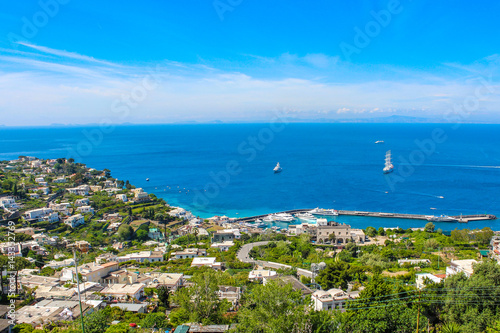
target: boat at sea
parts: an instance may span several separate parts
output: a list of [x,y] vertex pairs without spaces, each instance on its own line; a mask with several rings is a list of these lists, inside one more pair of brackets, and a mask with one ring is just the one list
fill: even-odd
[[376,144],[383,144],[384,142],[385,141],[379,140],[374,143]]
[[439,216],[431,216],[427,218],[428,221],[433,222],[455,222],[459,221],[455,218],[445,215],[441,215]]
[[295,218],[305,221],[316,221],[316,217],[312,214],[308,212],[303,212],[305,213],[301,213],[295,214]]
[[390,150],[386,152],[385,162],[385,166],[383,169],[383,173],[386,174],[393,172],[394,168],[393,164],[392,163],[391,156],[391,152]]
[[316,208],[308,212],[309,213],[313,215],[320,215],[335,216],[339,216],[338,211],[334,210],[336,209],[330,209]]
[[273,168],[274,173],[279,173],[283,170],[282,169],[279,162],[278,162],[274,169]]
[[283,169],[282,170],[281,166],[279,161],[278,164],[277,163],[273,170],[275,174],[276,173],[280,173]]

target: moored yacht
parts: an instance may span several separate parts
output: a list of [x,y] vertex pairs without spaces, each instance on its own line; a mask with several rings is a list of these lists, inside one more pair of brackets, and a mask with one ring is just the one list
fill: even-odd
[[273,217],[275,221],[286,222],[291,222],[295,219],[294,218],[291,214],[285,213],[276,213],[278,214],[274,214]]
[[324,209],[316,208],[308,212],[311,214],[316,215],[324,215],[333,216],[337,216],[339,215],[337,211],[334,209]]
[[432,216],[427,218],[428,221],[435,222],[457,222],[457,219],[446,215],[442,215],[438,216]]
[[301,220],[311,221],[312,220],[316,220],[316,217],[312,214],[308,212],[303,212],[305,213],[301,213],[295,214],[295,217]]
[[273,215],[267,215],[267,216],[263,218],[263,222],[273,222],[275,221]]

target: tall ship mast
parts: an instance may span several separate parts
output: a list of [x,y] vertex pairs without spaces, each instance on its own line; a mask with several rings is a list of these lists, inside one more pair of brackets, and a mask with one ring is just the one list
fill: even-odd
[[385,161],[385,166],[383,169],[384,174],[387,174],[393,172],[394,168],[393,163],[392,165],[391,152],[390,150],[386,152]]
[[273,168],[274,173],[279,173],[283,170],[282,169],[279,162],[278,162],[274,169]]

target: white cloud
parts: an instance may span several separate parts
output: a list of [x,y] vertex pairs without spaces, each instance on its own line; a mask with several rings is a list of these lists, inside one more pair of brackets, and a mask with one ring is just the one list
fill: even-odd
[[[118,123],[127,122],[143,123],[184,121],[188,120],[207,121],[216,119],[232,121],[265,120],[273,110],[292,110],[293,117],[309,119],[316,117],[343,117],[361,115],[389,115],[393,113],[439,117],[481,87],[481,76],[471,76],[471,70],[460,76],[464,68],[481,69],[480,73],[496,73],[497,56],[471,65],[446,65],[443,74],[382,66],[368,70],[340,62],[337,57],[315,54],[302,56],[287,54],[274,58],[252,57],[246,67],[233,64],[234,71],[225,70],[215,63],[191,64],[167,61],[150,65],[125,66],[70,52],[27,44],[24,46],[41,53],[36,55],[29,52],[0,56],[0,123],[11,125],[46,125],[52,123],[95,123],[105,119]],[[494,113],[500,110],[499,85],[497,81],[491,81],[490,88],[497,93],[489,93],[480,99],[479,111]],[[112,108],[132,93],[146,92],[130,109],[126,117],[118,115]],[[145,80],[160,80],[155,89],[143,89]],[[273,75],[256,75],[265,68],[273,71]]]

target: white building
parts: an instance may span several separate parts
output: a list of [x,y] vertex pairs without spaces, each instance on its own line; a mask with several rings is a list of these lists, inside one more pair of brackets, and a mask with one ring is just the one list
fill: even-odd
[[234,247],[234,242],[232,241],[226,241],[218,243],[213,243],[211,246],[211,248],[215,248],[221,251],[228,251],[233,245]]
[[164,261],[163,255],[164,254],[160,252],[148,251],[140,251],[142,252],[137,252],[118,257],[116,259],[117,262],[123,262],[133,260],[143,263],[146,259],[150,262],[160,262]]
[[[97,264],[92,262],[78,266],[78,272],[82,277],[83,282],[88,282],[105,283],[105,278],[110,273],[119,269],[119,264],[116,262],[109,262],[102,264]],[[71,281],[75,280],[75,268],[70,267],[66,268],[61,271],[61,281]]]
[[418,273],[420,274],[416,274],[416,286],[418,289],[422,289],[426,284],[431,283],[440,283],[443,279],[435,275],[428,273]]
[[45,221],[52,222],[50,223],[59,221],[59,217],[57,213],[53,212],[54,211],[50,208],[38,208],[40,209],[36,209],[24,212],[24,217],[28,220]]
[[75,195],[88,196],[90,189],[91,188],[87,185],[80,185],[80,186],[73,188],[69,188],[66,190],[70,193]]
[[42,194],[47,195],[50,193],[50,189],[47,187],[40,187],[36,190],[39,191],[43,192],[42,193]]
[[82,206],[77,208],[77,211],[83,214],[85,214],[89,213],[94,214],[94,210],[93,207],[89,206]]
[[204,266],[219,270],[222,269],[222,263],[218,262],[216,262],[216,258],[214,257],[197,257],[195,258],[194,258],[191,264],[191,267],[202,267]]
[[432,262],[428,259],[400,259],[399,261],[398,259],[398,264],[401,266],[405,264],[414,265],[421,265],[423,264],[430,265],[431,263]]
[[61,213],[65,215],[69,215],[70,213],[71,204],[66,202],[64,203],[58,203],[60,204],[51,203],[49,207],[53,210]]
[[142,283],[138,283],[134,284],[113,284],[103,289],[100,293],[106,296],[111,297],[117,299],[126,299],[129,297],[139,300],[144,296],[144,289],[145,285]]
[[253,281],[257,280],[261,281],[265,278],[266,278],[278,275],[277,274],[277,272],[272,270],[251,270],[253,271],[249,272],[249,277],[248,275],[249,280]]
[[131,190],[134,192],[134,200],[137,201],[145,201],[149,199],[149,196],[147,192],[144,192],[142,188],[139,188]]
[[162,285],[166,286],[169,290],[174,291],[183,286],[184,280],[184,274],[180,273],[151,273],[151,280],[148,286],[151,287],[156,287]]
[[72,216],[70,216],[63,222],[72,228],[74,228],[80,225],[85,224],[85,220],[83,215],[79,214]]
[[[311,298],[313,304],[314,310],[318,311],[327,310],[340,310],[344,309],[346,300],[354,298],[347,293],[340,289],[333,288],[327,291],[323,290],[318,290],[312,293]],[[357,292],[356,295],[357,298]]]
[[9,209],[17,209],[21,207],[18,205],[13,197],[2,197],[4,198],[0,198],[0,208]]
[[472,259],[469,259],[465,260],[452,260],[450,264],[446,269],[446,277],[457,273],[462,272],[468,277],[470,277],[474,272],[473,266],[478,263],[476,260]]
[[75,206],[78,207],[86,206],[90,204],[90,202],[88,198],[81,198],[83,199],[79,199],[75,200]]
[[127,202],[128,200],[128,198],[126,194],[117,194],[116,197],[117,199],[122,201],[123,202]]
[[191,248],[187,248],[187,249],[180,251],[172,252],[171,256],[176,258],[174,259],[186,259],[199,257],[207,255],[207,251],[205,249]]
[[56,183],[66,183],[67,181],[67,179],[63,176],[64,177],[60,177],[54,180],[53,182]]

